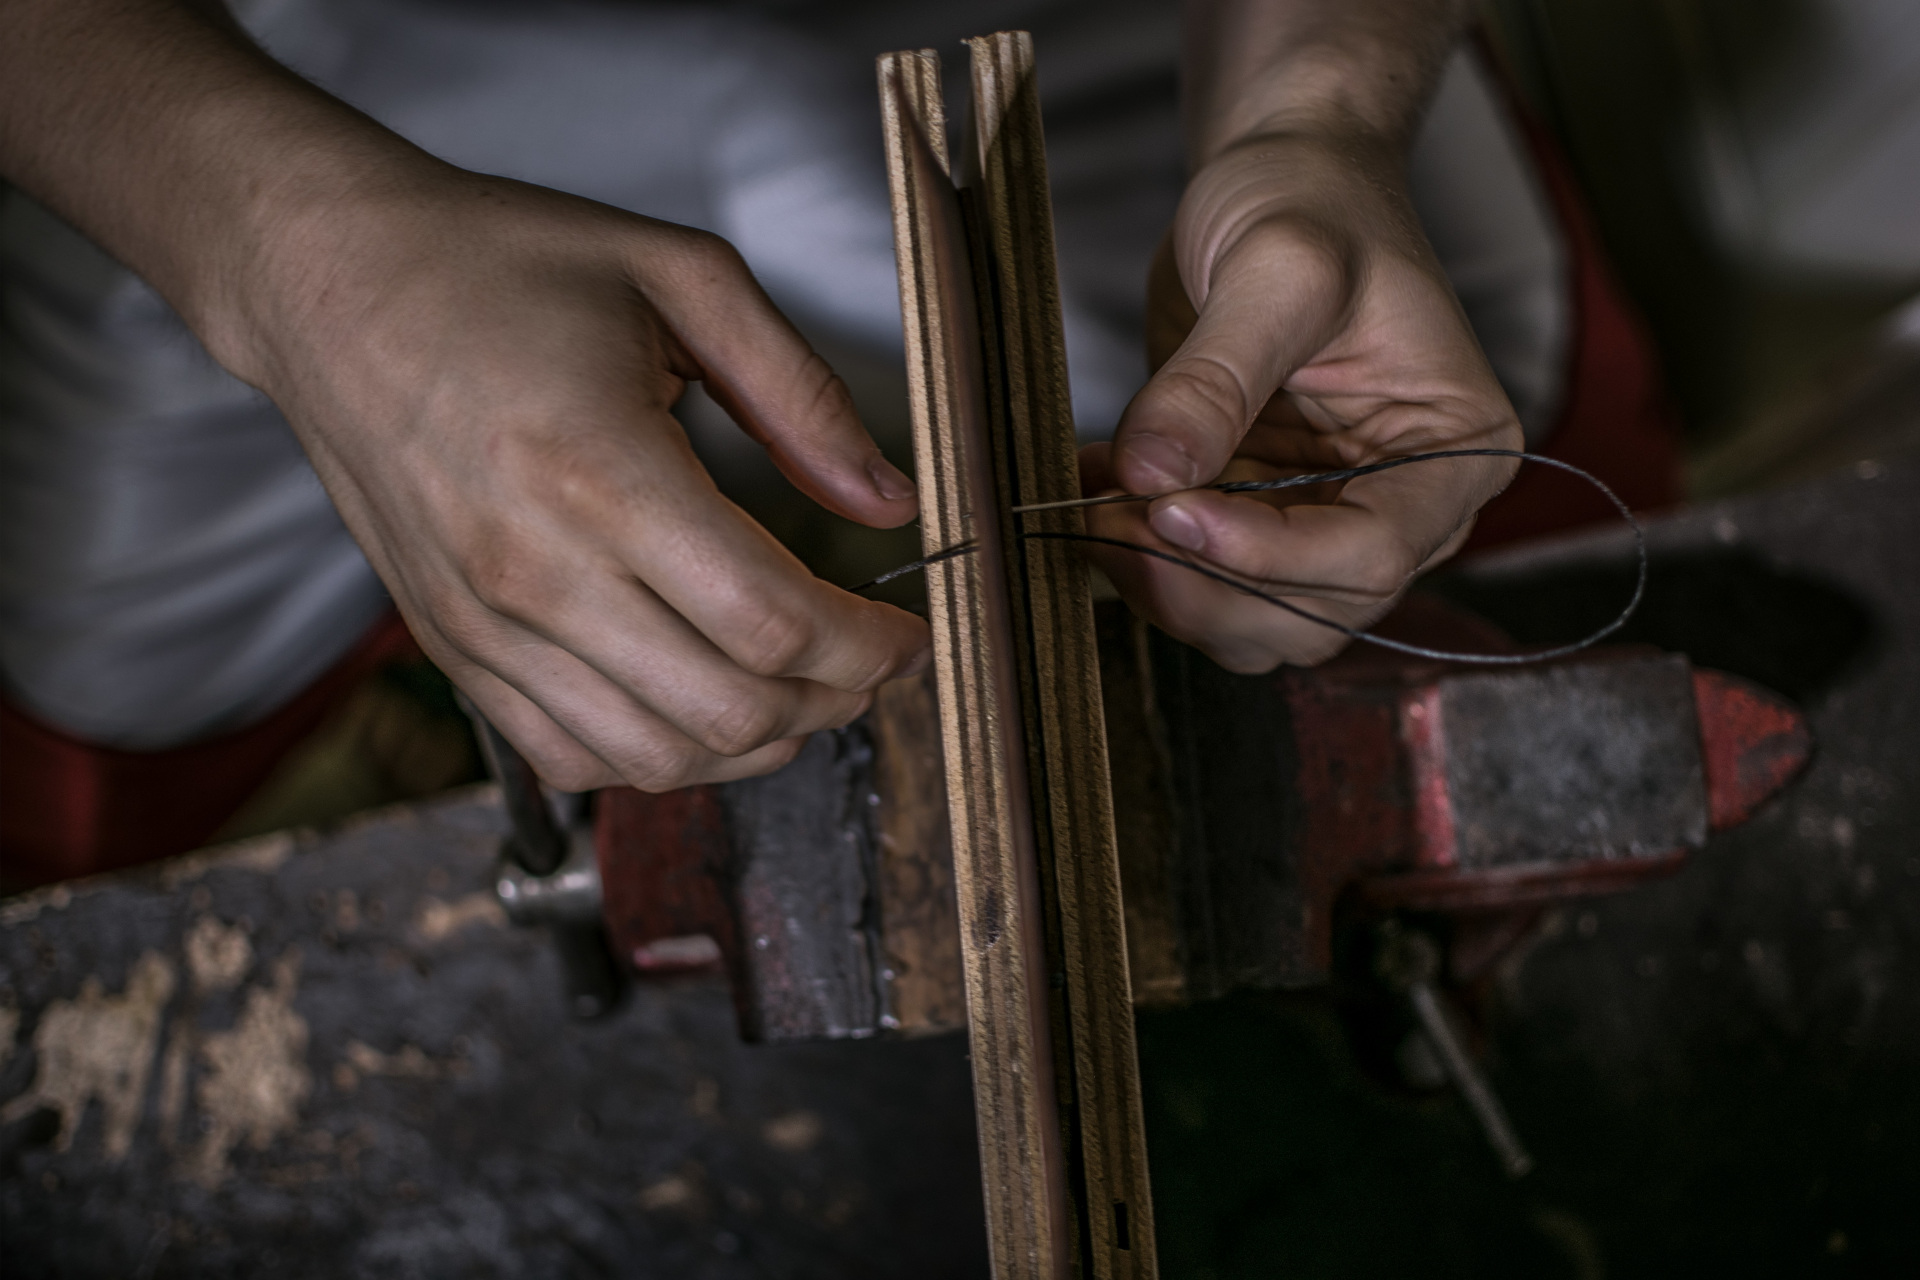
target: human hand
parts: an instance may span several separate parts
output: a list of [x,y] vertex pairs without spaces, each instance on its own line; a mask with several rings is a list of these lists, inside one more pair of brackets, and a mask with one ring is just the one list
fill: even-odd
[[805,493],[837,513],[873,526],[895,527],[916,515],[914,488],[863,431],[843,384],[772,305],[735,252],[718,238],[523,184],[465,173],[421,158],[400,181],[291,214],[229,262],[229,308],[203,307],[199,328],[222,363],[269,394],[286,413],[332,498],[425,650],[550,783],[569,791],[625,783],[650,791],[748,776],[784,765],[810,731],[845,724],[867,708],[876,685],[928,661],[927,628],[917,617],[826,585],[714,488],[669,409],[696,378]]
[[[1083,490],[1145,494],[1350,467],[1392,456],[1450,448],[1522,448],[1520,427],[1410,209],[1397,148],[1362,131],[1260,133],[1221,150],[1195,175],[1149,276],[1149,340],[1154,376],[1126,410],[1113,442],[1082,449]],[[1089,508],[1088,531],[1197,561],[1331,620],[1359,629],[1387,611],[1415,574],[1450,556],[1467,537],[1475,511],[1507,483],[1515,462],[1472,457],[1403,468],[1336,485],[1241,496],[1193,490],[1147,503]],[[1118,549],[1088,550],[1138,613],[1237,672],[1322,661],[1345,644],[1343,636],[1172,564]]]

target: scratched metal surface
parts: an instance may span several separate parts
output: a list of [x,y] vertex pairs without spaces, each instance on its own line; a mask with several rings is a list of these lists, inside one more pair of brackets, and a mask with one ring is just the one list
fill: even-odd
[[543,937],[506,928],[485,889],[500,820],[483,792],[372,817],[329,835],[270,839],[212,856],[0,905],[0,1246],[0,1270],[9,1276],[563,1277],[976,1276],[985,1269],[970,1101],[962,1041],[741,1046],[725,989],[709,982],[640,990],[608,1021],[584,1026],[562,1018],[556,965]]
[[1703,844],[1707,833],[1707,802],[1690,672],[1683,658],[1669,656],[1594,666],[1479,672],[1441,680],[1438,699],[1457,858],[1462,866],[1476,868],[1546,859],[1654,857]]
[[[1920,973],[1920,463],[1865,463],[1811,483],[1699,509],[1657,525],[1651,538],[1657,580],[1639,634],[1788,692],[1811,714],[1815,763],[1792,790],[1744,826],[1714,838],[1675,880],[1559,915],[1533,951],[1510,967],[1495,1024],[1517,1120],[1530,1128],[1544,1173],[1535,1195],[1583,1219],[1592,1250],[1612,1275],[1920,1275]],[[1511,566],[1517,620],[1552,591],[1598,591],[1581,566],[1618,543],[1572,544]]]
[[733,851],[744,961],[749,974],[748,1019],[754,1039],[772,1042],[870,1037],[881,1029],[880,983],[874,971],[877,923],[872,905],[874,865],[870,816],[872,747],[863,725],[850,730],[814,733],[793,764],[769,776],[726,784],[720,791]]

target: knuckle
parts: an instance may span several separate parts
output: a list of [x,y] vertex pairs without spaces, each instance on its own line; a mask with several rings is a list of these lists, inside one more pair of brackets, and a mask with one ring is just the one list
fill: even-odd
[[1190,642],[1225,670],[1240,675],[1263,675],[1271,672],[1284,662],[1292,661],[1295,649],[1293,630],[1286,622],[1275,623],[1263,618],[1238,617],[1220,622]]
[[[837,682],[844,684],[846,692],[862,695],[870,695],[882,684],[894,677],[901,664],[891,655],[885,655],[854,670],[845,681]],[[842,724],[850,722],[861,714],[861,710],[855,710],[846,716]]]
[[830,677],[819,675],[814,676],[841,693],[863,698],[900,673],[926,642],[924,636],[905,640],[889,632],[862,631],[853,633],[858,639],[845,645],[834,654],[835,662]]
[[1317,666],[1338,654],[1349,642],[1340,634],[1303,624],[1297,626],[1282,624],[1272,630],[1203,637],[1196,645],[1225,670],[1240,675],[1265,675],[1283,664],[1304,667]]
[[699,762],[698,753],[690,747],[680,748],[663,744],[649,744],[622,761],[619,771],[628,784],[641,791],[656,794],[678,789],[695,780]]
[[704,277],[727,274],[745,274],[747,270],[744,260],[736,247],[720,235],[700,229],[685,228],[681,249],[687,264],[692,270]]
[[793,607],[771,606],[762,611],[732,652],[735,659],[743,668],[756,675],[774,677],[799,674],[802,665],[813,651],[817,640],[817,629],[812,619]]
[[797,757],[808,741],[805,737],[798,737],[782,742],[773,750],[768,753],[765,762],[765,767],[759,770],[760,774],[770,773],[786,767]]
[[747,754],[779,737],[780,719],[775,709],[763,699],[746,694],[725,700],[711,715],[696,736],[702,746],[720,756],[735,757]]
[[855,407],[851,392],[842,378],[819,353],[810,351],[805,362],[793,382],[797,401],[809,421],[821,422],[854,415]]
[[476,607],[477,595],[448,588],[436,591],[427,598],[425,610],[429,627],[458,659],[471,662],[490,649],[497,624],[491,625],[484,607]]
[[1250,421],[1260,406],[1253,403],[1253,395],[1240,373],[1225,361],[1205,352],[1193,352],[1178,357],[1163,368],[1158,378],[1160,393],[1178,416],[1201,421],[1224,421],[1240,424]]
[[544,431],[514,442],[502,468],[522,478],[523,491],[542,507],[588,520],[618,510],[632,498],[627,486],[633,473],[627,443],[619,438],[582,430]]
[[616,496],[611,490],[610,467],[615,459],[593,456],[597,451],[583,441],[576,440],[551,450],[534,473],[538,478],[535,482],[551,502],[570,510],[591,510],[605,505]]
[[580,757],[557,758],[549,756],[530,760],[535,772],[542,780],[561,791],[574,792],[591,790],[604,784],[607,771],[598,762]]
[[807,737],[794,737],[779,744],[776,750],[770,754],[769,759],[776,762],[774,768],[783,767],[793,761],[807,745],[809,740]]
[[1354,267],[1343,236],[1317,219],[1296,214],[1269,214],[1248,228],[1236,248],[1285,273],[1296,285],[1314,289],[1336,289],[1349,284]]
[[1419,562],[1407,548],[1396,545],[1369,559],[1360,569],[1356,576],[1355,586],[1361,594],[1378,599],[1385,599],[1398,593],[1406,586],[1419,567]]
[[1384,598],[1393,595],[1405,584],[1406,576],[1398,570],[1397,566],[1375,564],[1368,566],[1357,575],[1354,587],[1358,594],[1371,598]]
[[480,552],[465,568],[468,585],[475,598],[493,613],[520,620],[540,616],[553,601],[554,594],[550,579],[544,568],[528,556],[510,549],[497,547]]

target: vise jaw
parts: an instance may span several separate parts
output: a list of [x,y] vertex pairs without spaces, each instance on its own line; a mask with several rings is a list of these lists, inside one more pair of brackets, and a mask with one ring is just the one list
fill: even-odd
[[[1311,986],[1330,978],[1336,910],[1443,912],[1481,921],[1580,896],[1612,892],[1676,871],[1712,833],[1742,821],[1804,768],[1812,747],[1804,717],[1779,695],[1655,649],[1616,646],[1541,665],[1486,669],[1357,649],[1320,668],[1238,676],[1110,606],[1098,615],[1102,682],[1135,1002],[1161,1006],[1217,997],[1233,990]],[[606,933],[618,961],[642,979],[718,970],[730,976],[743,1036],[768,1041],[931,1033],[963,1027],[965,1016],[937,710],[928,676],[884,687],[869,715],[847,729],[816,734],[792,765],[763,778],[656,795],[613,789],[596,796],[593,827]],[[1414,598],[1389,621],[1398,638],[1498,651],[1509,643],[1495,629],[1436,600]]]

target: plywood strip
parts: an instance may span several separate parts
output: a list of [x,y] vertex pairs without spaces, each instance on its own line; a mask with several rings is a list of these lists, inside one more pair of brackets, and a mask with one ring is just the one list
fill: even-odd
[[961,181],[973,232],[976,288],[985,305],[987,400],[1008,578],[1039,866],[1046,886],[1052,963],[1064,970],[1065,987],[1056,986],[1054,1016],[1062,1113],[1069,1158],[1076,1167],[1076,1254],[1096,1280],[1137,1280],[1157,1274],[1122,899],[1090,578],[1084,562],[1069,543],[1021,538],[1028,530],[1083,532],[1081,512],[1068,510],[1012,516],[1011,507],[1079,497],[1076,439],[1069,390],[1044,144],[1031,37],[1023,31],[970,39],[973,113]]
[[980,553],[936,564],[927,574],[975,1094],[990,1251],[996,1277],[1066,1280],[1074,1257],[1048,1009],[1046,948],[1002,537],[988,435],[977,312],[964,228],[948,169],[937,54],[922,51],[884,55],[878,65],[903,310],[924,545],[929,553],[973,539]]
[[964,1026],[966,1014],[945,781],[941,760],[941,732],[934,673],[930,670],[915,679],[891,681],[880,688],[868,720],[873,741],[875,870],[872,892],[877,901],[880,938],[881,1028],[911,1035],[945,1032]]

